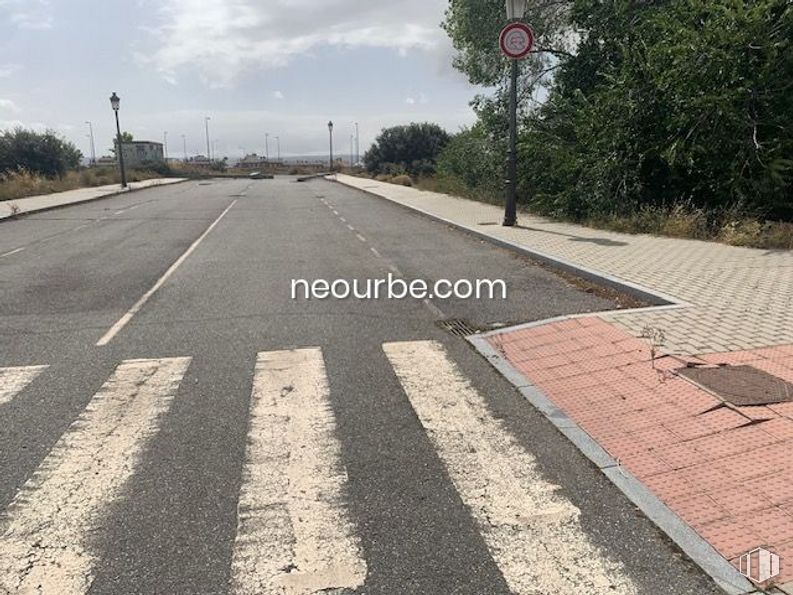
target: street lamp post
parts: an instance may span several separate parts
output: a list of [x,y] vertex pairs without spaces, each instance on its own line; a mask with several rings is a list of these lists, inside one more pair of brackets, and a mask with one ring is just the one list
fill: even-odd
[[329,121],[328,126],[329,131],[330,147],[330,171],[332,174],[334,170],[333,149],[333,131],[334,125],[332,121]]
[[120,168],[122,188],[127,188],[127,184],[123,153],[122,137],[120,127],[119,119],[120,99],[114,91],[110,99],[113,112],[114,110],[117,132],[117,152]]
[[[503,226],[510,227],[517,225],[517,90],[519,74],[519,66],[518,59],[510,59],[511,64],[509,102],[509,142],[507,172],[506,205]],[[518,21],[523,19],[527,10],[527,0],[506,0],[507,17],[509,21]]]
[[354,166],[354,155],[355,139],[355,135],[351,133],[350,138],[350,167],[353,168]]
[[277,146],[277,163],[280,163],[281,159],[281,151],[280,140],[280,136],[276,136]]
[[207,116],[205,119],[206,142],[207,148],[207,158],[208,162],[211,162],[211,148],[210,141],[209,126],[209,122],[211,118]]
[[359,123],[355,121],[355,132],[356,140],[355,145],[356,151],[355,149],[356,156],[355,163],[356,167],[360,162],[360,144]]
[[94,166],[96,165],[96,157],[95,142],[92,124],[93,123],[89,121],[85,121],[89,128],[89,133],[91,156],[91,165]]
[[187,160],[187,152],[186,139],[186,135],[182,134],[181,136],[183,141],[183,147],[184,161],[186,164]]
[[168,156],[168,143],[167,145],[168,132],[164,130],[163,137],[164,141],[163,145],[164,149],[164,158],[167,164]]
[[265,157],[268,162],[269,162],[269,138],[270,134],[269,133],[265,133],[266,144],[265,149]]

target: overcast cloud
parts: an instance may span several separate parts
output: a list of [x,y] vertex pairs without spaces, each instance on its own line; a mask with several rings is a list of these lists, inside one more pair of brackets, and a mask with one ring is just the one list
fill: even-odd
[[0,0],[0,126],[24,125],[57,128],[87,154],[87,120],[93,121],[99,153],[105,152],[111,143],[113,122],[107,99],[114,90],[122,97],[122,125],[137,137],[160,141],[167,130],[170,154],[207,152],[202,118],[211,116],[211,136],[218,152],[234,156],[247,152],[264,152],[265,133],[281,137],[284,154],[322,153],[327,141],[326,121],[335,120],[342,147],[356,120],[361,124],[362,145],[366,147],[382,127],[414,120],[433,120],[453,131],[474,120],[468,102],[477,91],[450,69],[451,48],[440,25],[447,2],[443,0],[368,1],[364,0],[135,0],[122,3],[92,0]]

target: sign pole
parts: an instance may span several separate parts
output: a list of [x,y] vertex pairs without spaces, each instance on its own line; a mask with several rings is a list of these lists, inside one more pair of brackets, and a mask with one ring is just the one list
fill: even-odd
[[511,82],[509,106],[509,152],[507,170],[506,206],[503,226],[508,227],[514,227],[517,223],[517,91],[519,68],[518,59],[511,59]]

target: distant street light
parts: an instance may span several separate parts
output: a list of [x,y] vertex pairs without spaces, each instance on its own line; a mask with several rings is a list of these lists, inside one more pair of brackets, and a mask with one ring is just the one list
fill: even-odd
[[164,158],[167,163],[168,157],[168,147],[167,142],[168,132],[164,130],[163,137],[164,141],[163,145],[164,149]]
[[281,159],[281,157],[280,136],[276,136],[277,146],[277,162],[280,163]]
[[360,142],[359,123],[355,122],[356,149],[356,153],[355,166],[360,162]]
[[350,138],[350,167],[353,168],[354,166],[354,151],[355,135],[351,133]]
[[209,122],[211,118],[207,116],[205,119],[206,141],[207,149],[207,158],[208,162],[211,162],[211,148],[210,141],[209,126]]
[[265,133],[266,142],[265,153],[265,157],[268,162],[269,160],[269,138],[270,134],[269,133]]
[[511,21],[523,19],[528,9],[527,0],[506,0],[507,19]]
[[110,99],[113,112],[114,110],[117,132],[117,154],[120,167],[122,188],[127,188],[126,174],[123,156],[122,138],[119,121],[120,98],[117,95],[114,91]]
[[330,141],[330,171],[332,174],[334,170],[333,149],[333,131],[334,125],[332,121],[329,121],[328,125]]
[[89,128],[89,133],[91,156],[91,166],[96,165],[96,155],[94,134],[93,132],[92,121],[85,121]]
[[183,147],[184,161],[187,162],[187,152],[186,139],[186,135],[182,134],[181,136],[183,141]]

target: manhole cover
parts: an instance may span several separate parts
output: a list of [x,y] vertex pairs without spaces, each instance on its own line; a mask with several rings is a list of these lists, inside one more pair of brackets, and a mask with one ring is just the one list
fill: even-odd
[[462,319],[448,319],[437,322],[437,324],[444,330],[456,336],[462,337],[464,338],[479,333],[482,329],[477,328],[469,323],[469,322]]
[[751,366],[725,366],[716,368],[686,368],[678,371],[680,375],[688,379],[727,402],[737,406],[755,406],[787,402],[793,402],[793,384],[787,382],[780,378]]

